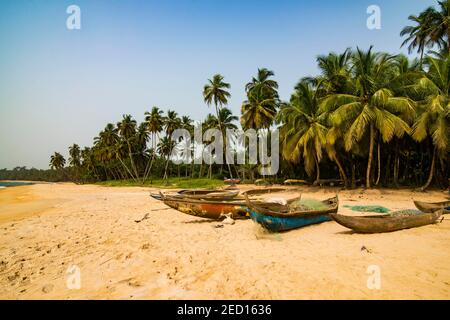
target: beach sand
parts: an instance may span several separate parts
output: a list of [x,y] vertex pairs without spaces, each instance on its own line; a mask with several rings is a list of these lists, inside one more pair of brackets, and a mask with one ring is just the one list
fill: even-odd
[[[168,208],[164,204],[149,197],[149,188],[125,188],[67,184],[39,184],[0,190],[0,298],[7,299],[450,299],[450,216],[441,223],[392,233],[366,235],[356,234],[332,221],[279,234],[265,234],[250,220],[241,220],[232,225],[215,228],[219,223],[189,216]],[[413,208],[412,199],[435,201],[446,199],[446,194],[439,191],[416,193],[409,190],[359,190],[339,191],[341,214],[356,214],[343,205],[358,205],[379,204],[394,210]],[[331,196],[337,189],[304,188],[301,196],[323,199]],[[379,270],[379,289],[371,287],[371,270]],[[79,282],[67,281],[74,278],[73,270],[80,270]],[[136,222],[148,214],[148,219]]]

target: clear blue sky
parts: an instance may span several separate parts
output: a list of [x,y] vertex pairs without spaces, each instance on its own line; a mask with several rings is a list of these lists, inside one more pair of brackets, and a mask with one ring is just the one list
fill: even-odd
[[[221,73],[231,85],[232,96],[229,106],[236,115],[244,98],[244,86],[256,72],[258,67],[266,67],[275,71],[282,99],[288,99],[295,84],[301,77],[317,74],[315,59],[316,55],[358,46],[366,49],[373,44],[377,50],[398,53],[407,51],[400,49],[401,39],[398,32],[406,25],[408,14],[416,14],[435,2],[431,0],[329,0],[315,1],[185,0],[181,1],[85,0],[1,0],[0,6],[0,168],[19,166],[48,168],[49,157],[55,150],[67,155],[67,147],[75,142],[82,146],[91,145],[93,137],[109,122],[117,122],[123,114],[132,114],[139,122],[144,119],[143,113],[155,105],[165,110],[169,108],[200,121],[209,111],[202,99],[202,89],[207,79],[216,73]],[[81,9],[81,30],[67,30],[66,25],[66,7],[76,3]],[[372,4],[381,6],[382,30],[366,29],[367,7]]]

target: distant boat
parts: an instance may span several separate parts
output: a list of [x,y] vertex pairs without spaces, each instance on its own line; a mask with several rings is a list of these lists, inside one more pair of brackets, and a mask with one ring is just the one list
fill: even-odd
[[428,225],[436,222],[438,218],[442,215],[442,210],[431,213],[423,213],[419,212],[418,214],[399,214],[397,211],[390,214],[382,215],[360,216],[349,216],[337,214],[331,214],[330,217],[343,226],[359,233],[378,233],[391,232],[400,230]]
[[227,184],[238,184],[242,181],[239,179],[232,179],[226,178],[225,180],[224,178],[224,183]]
[[448,201],[434,202],[430,202],[414,201],[415,206],[421,211],[425,213],[429,213],[434,212],[440,209],[443,209],[443,214],[450,214],[450,200],[446,200]]
[[319,210],[307,210],[293,206],[293,203],[299,201],[300,197],[294,199],[289,203],[285,205],[281,204],[276,206],[272,203],[258,203],[251,201],[247,196],[246,198],[248,209],[252,219],[261,225],[266,229],[274,232],[285,231],[323,222],[332,220],[329,215],[331,213],[337,212],[338,208],[338,196],[337,196],[321,201],[328,208]]

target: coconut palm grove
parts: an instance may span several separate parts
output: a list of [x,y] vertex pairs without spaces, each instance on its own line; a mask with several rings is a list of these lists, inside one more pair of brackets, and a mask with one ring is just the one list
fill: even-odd
[[[246,97],[241,106],[241,115],[234,114],[227,108],[232,84],[227,82],[226,71],[205,78],[205,84],[202,89],[205,105],[211,112],[201,123],[202,129],[217,128],[224,134],[226,129],[253,129],[262,136],[267,136],[271,129],[278,129],[280,134],[280,168],[276,176],[259,176],[259,165],[226,163],[222,165],[218,164],[194,163],[195,153],[193,149],[188,163],[175,164],[170,153],[184,141],[171,139],[175,129],[186,129],[193,135],[195,126],[201,124],[193,121],[188,114],[179,114],[163,106],[155,106],[145,113],[145,122],[139,123],[128,113],[114,123],[105,124],[93,141],[92,146],[80,146],[75,143],[68,147],[70,157],[66,160],[59,151],[50,156],[50,170],[41,170],[18,167],[12,170],[0,169],[0,179],[16,179],[141,185],[170,184],[175,180],[210,185],[223,183],[223,178],[238,178],[245,182],[253,182],[259,178],[271,182],[278,182],[288,179],[297,179],[319,184],[329,181],[341,182],[346,188],[365,187],[394,187],[407,186],[424,190],[429,187],[446,188],[450,174],[449,158],[450,140],[450,1],[438,1],[435,5],[409,17],[410,24],[398,31],[404,42],[398,44],[407,47],[411,56],[379,51],[375,47],[361,48],[349,48],[343,52],[334,52],[317,55],[317,63],[320,73],[315,76],[301,76],[288,101],[279,99],[276,71],[262,67],[249,76],[249,82],[245,87]],[[203,143],[196,143],[194,148],[203,148]]]

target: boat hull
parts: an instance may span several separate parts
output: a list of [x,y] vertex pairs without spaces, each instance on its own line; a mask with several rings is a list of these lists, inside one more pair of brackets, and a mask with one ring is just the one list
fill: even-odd
[[443,214],[450,214],[450,201],[446,201],[440,202],[431,203],[419,201],[414,201],[416,208],[425,213],[431,213],[441,209],[443,209]]
[[442,215],[442,209],[433,213],[425,213],[406,217],[386,215],[387,216],[363,216],[357,217],[335,214],[331,214],[331,218],[343,226],[353,230],[358,233],[382,233],[395,231],[423,226],[435,223],[437,219]]
[[328,214],[337,212],[339,204],[338,197],[336,196],[322,201],[322,203],[328,207],[327,209],[313,210],[285,211],[289,206],[270,207],[267,203],[261,204],[254,203],[246,196],[247,209],[253,221],[259,224],[269,231],[276,232],[286,231],[307,226],[332,220]]
[[278,217],[265,215],[257,212],[249,208],[250,217],[251,215],[252,220],[258,223],[268,230],[274,232],[286,231],[311,225],[316,224],[332,220],[331,219],[328,214],[310,214],[312,215],[305,214],[304,216],[286,217]]
[[222,214],[226,214],[231,213],[233,219],[244,219],[248,218],[245,203],[241,202],[219,202],[197,201],[183,201],[172,199],[165,199],[164,203],[170,207],[184,213],[194,216],[210,219],[214,219],[216,220],[220,218]]

